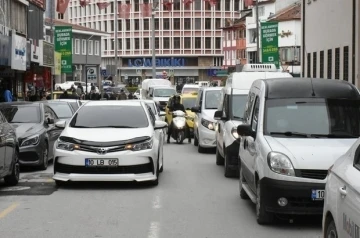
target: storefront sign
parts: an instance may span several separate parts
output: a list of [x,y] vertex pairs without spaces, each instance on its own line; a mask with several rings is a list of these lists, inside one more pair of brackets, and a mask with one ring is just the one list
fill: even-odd
[[50,43],[45,41],[41,41],[40,45],[42,45],[43,52],[42,57],[42,59],[40,59],[40,65],[42,65],[48,67],[53,67],[54,65],[54,45]]
[[[156,67],[184,67],[185,65],[185,59],[183,58],[163,58],[161,59],[156,59]],[[136,59],[128,59],[128,67],[152,67],[152,59],[148,58],[140,58]]]
[[55,59],[54,66],[55,68],[54,75],[61,75],[61,53],[57,52],[54,52]]
[[12,38],[12,43],[11,64],[11,68],[15,70],[26,71],[26,64],[27,52],[26,54],[27,48],[27,43],[26,38],[22,37],[23,36],[16,35],[15,31],[13,31]]
[[39,46],[32,44],[31,45],[31,62],[40,63],[40,58],[41,50],[40,46]]
[[55,51],[60,52],[62,55],[61,66],[62,64],[61,69],[62,73],[72,73],[72,27],[66,26],[55,26]]
[[86,78],[87,76],[87,81],[90,83],[96,83],[97,81],[97,67],[87,67],[87,73]]
[[0,65],[5,66],[10,66],[10,38],[9,36],[1,35],[0,36]]
[[265,23],[261,23],[261,37],[262,59],[262,63],[266,63],[275,64],[278,69],[280,67],[279,60],[278,38],[278,22],[263,22]]
[[46,10],[46,0],[28,0],[29,2],[39,7],[44,10]]

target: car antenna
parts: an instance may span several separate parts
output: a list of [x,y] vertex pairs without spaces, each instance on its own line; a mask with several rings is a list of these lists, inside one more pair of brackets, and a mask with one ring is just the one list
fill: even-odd
[[311,83],[312,91],[312,95],[313,97],[316,96],[313,85],[312,79],[310,79]]

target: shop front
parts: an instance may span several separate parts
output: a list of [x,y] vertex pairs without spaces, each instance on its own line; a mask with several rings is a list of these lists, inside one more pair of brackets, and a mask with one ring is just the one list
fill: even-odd
[[6,35],[1,34],[0,37],[0,93],[2,93],[4,89],[4,88],[9,86],[10,88],[14,87],[11,79],[15,77],[14,73],[11,69],[11,55],[10,51],[11,47],[11,37]]

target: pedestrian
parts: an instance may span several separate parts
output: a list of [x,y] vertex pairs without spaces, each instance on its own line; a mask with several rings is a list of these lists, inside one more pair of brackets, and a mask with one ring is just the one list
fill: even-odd
[[128,99],[134,99],[134,97],[131,91],[128,96]]
[[3,97],[5,102],[12,102],[13,100],[13,96],[11,92],[9,87],[7,87],[5,91],[3,93]]
[[127,96],[125,92],[124,93],[124,89],[121,89],[119,96],[119,100],[127,100]]

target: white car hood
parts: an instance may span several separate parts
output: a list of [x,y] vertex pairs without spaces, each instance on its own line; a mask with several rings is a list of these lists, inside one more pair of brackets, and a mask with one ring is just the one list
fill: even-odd
[[273,151],[280,152],[288,156],[292,161],[294,168],[299,169],[326,170],[329,169],[339,157],[346,153],[350,148],[356,141],[358,139],[331,139],[327,138],[321,139],[313,138],[280,138],[276,137],[264,136]]
[[207,120],[212,122],[216,122],[216,120],[214,120],[214,115],[217,110],[215,109],[216,110],[210,109],[205,109],[201,111],[202,117]]
[[135,138],[144,137],[152,137],[152,133],[150,128],[132,128],[128,129],[122,128],[111,128],[107,129],[103,128],[96,128],[92,129],[82,128],[77,128],[67,127],[60,136],[68,137],[80,140],[96,142],[102,142],[123,141],[130,140]]

